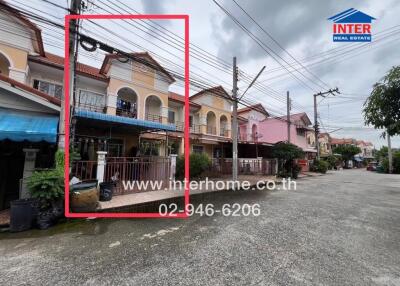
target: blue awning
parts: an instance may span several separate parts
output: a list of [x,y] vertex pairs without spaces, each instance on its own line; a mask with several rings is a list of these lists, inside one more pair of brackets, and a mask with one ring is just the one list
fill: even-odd
[[75,109],[75,116],[79,117],[97,120],[118,123],[125,124],[139,127],[142,129],[153,129],[169,131],[176,131],[176,127],[171,124],[164,124],[157,122],[149,121],[126,117],[107,114],[80,109]]
[[31,112],[0,108],[0,140],[8,139],[14,141],[22,141],[26,140],[32,142],[46,141],[51,143],[55,143],[57,139],[58,116],[55,116],[32,112]]

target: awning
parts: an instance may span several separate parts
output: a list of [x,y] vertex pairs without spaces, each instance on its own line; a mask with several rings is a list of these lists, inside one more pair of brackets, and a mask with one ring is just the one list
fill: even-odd
[[161,130],[170,131],[176,131],[176,127],[171,124],[164,124],[157,122],[150,121],[120,116],[113,115],[90,111],[82,109],[75,109],[75,116],[83,118],[98,120],[107,122],[111,122],[124,124],[139,127],[143,129]]
[[46,141],[51,143],[55,143],[57,139],[58,116],[46,115],[46,114],[31,112],[8,109],[0,108],[0,140],[8,139],[14,141],[22,141],[26,140],[32,142]]

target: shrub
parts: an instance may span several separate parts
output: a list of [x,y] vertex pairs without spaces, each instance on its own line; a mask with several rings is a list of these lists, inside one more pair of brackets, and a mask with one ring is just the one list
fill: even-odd
[[[393,167],[393,173],[396,174],[400,174],[400,152],[395,152],[393,156],[393,163],[392,161]],[[383,170],[385,173],[389,173],[389,161],[387,157],[383,159],[382,160],[382,166]]]
[[[57,150],[55,157],[55,169],[50,169],[46,170],[36,171],[30,176],[27,182],[27,186],[32,197],[39,199],[40,209],[47,209],[52,206],[58,201],[62,200],[64,196],[64,167],[65,157],[63,151]],[[71,158],[75,156],[72,152]]]
[[32,197],[39,199],[41,209],[46,209],[53,205],[57,201],[63,198],[64,194],[64,178],[61,171],[57,169],[53,169],[51,170],[39,171],[35,171],[28,180],[27,185],[29,190]]
[[311,168],[310,167],[311,171],[325,174],[327,172],[329,164],[328,163],[328,162],[320,160],[314,160],[314,162]]
[[281,177],[293,177],[297,176],[300,170],[294,170],[295,166],[298,166],[293,163],[294,159],[303,158],[304,154],[303,150],[297,146],[293,144],[284,142],[279,142],[273,146],[271,151],[271,155],[279,160],[279,171],[278,175]]
[[301,170],[301,166],[297,164],[295,164],[292,168],[292,177],[293,179],[297,179],[298,178],[298,174],[299,174]]
[[326,161],[328,164],[329,169],[331,169],[335,168],[338,162],[338,158],[337,157],[333,155],[329,155],[326,159]]
[[[190,179],[201,178],[201,177],[205,175],[203,174],[211,168],[211,161],[206,154],[192,153],[191,155],[190,153],[189,161]],[[176,169],[176,176],[179,180],[184,178],[184,156],[180,156],[177,158]]]

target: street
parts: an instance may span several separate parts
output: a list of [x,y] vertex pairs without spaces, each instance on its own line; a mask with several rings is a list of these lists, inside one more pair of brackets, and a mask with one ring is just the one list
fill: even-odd
[[217,206],[227,203],[251,204],[260,203],[261,216],[224,217],[221,213],[208,217],[195,215],[189,219],[129,219],[125,220],[103,219],[72,221],[44,231],[35,230],[21,233],[0,233],[0,285],[261,285],[400,285],[400,176],[374,173],[363,170],[344,170],[331,172],[324,176],[303,178],[297,182],[297,190],[255,191],[218,194],[206,201]]

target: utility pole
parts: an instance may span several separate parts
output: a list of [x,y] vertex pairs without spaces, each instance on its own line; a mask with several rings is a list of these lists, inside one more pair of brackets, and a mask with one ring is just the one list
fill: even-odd
[[319,133],[319,129],[317,115],[317,94],[315,94],[313,95],[314,103],[314,128],[316,140],[317,160],[318,159],[319,161],[320,157],[320,151],[318,139]]
[[233,105],[233,110],[232,131],[233,154],[232,159],[232,179],[233,181],[237,181],[238,177],[238,128],[237,111],[238,107],[237,96],[238,87],[237,89],[238,75],[238,71],[236,61],[236,57],[233,57],[233,87],[232,91]]
[[[233,151],[232,162],[233,160],[232,169],[232,177],[233,181],[237,181],[238,177],[238,119],[237,117],[238,101],[241,100],[246,93],[254,84],[266,67],[264,66],[259,72],[238,100],[238,89],[237,85],[238,81],[238,69],[236,61],[236,57],[233,57],[233,87],[232,91],[233,109],[232,118],[233,116],[232,123],[232,135]],[[258,156],[257,141],[256,144],[256,156]]]
[[388,141],[388,153],[389,169],[389,174],[392,174],[393,170],[393,161],[391,145],[391,139],[388,131],[386,131],[386,133]]
[[313,95],[314,99],[314,127],[316,144],[317,156],[318,161],[320,158],[320,153],[319,138],[318,140],[319,134],[318,116],[317,107],[317,97],[320,96],[325,97],[329,94],[336,95],[335,93],[340,93],[337,87],[336,89],[330,89],[327,91],[318,93]]
[[290,124],[291,126],[290,118],[291,102],[290,98],[289,91],[287,91],[287,132],[288,142],[290,143],[291,140],[290,135]]
[[[70,102],[65,102],[65,97],[62,97],[61,103],[60,114],[59,129],[58,148],[62,150],[70,146],[65,146],[65,109],[70,107],[73,102],[74,97],[75,93],[75,79],[75,69],[76,53],[76,49],[78,33],[77,20],[73,19],[70,24],[69,45],[69,82],[69,94]],[[79,14],[81,6],[82,0],[72,0],[70,7],[70,14]],[[64,87],[66,84],[64,81]]]

